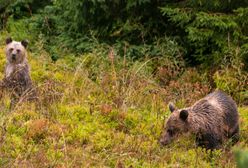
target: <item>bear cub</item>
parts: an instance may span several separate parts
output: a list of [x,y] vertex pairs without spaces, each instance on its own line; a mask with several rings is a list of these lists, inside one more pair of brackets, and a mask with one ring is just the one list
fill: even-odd
[[5,52],[6,54],[6,58],[5,75],[1,85],[2,88],[7,89],[11,91],[11,107],[18,102],[22,100],[27,100],[34,96],[32,87],[32,83],[30,75],[30,68],[28,64],[27,57],[27,52],[26,50],[28,43],[26,40],[21,41],[21,42],[11,40],[13,39],[11,38],[7,38],[6,41],[6,48]]
[[161,135],[160,142],[162,145],[166,145],[170,143],[175,137],[181,133],[189,132],[195,135],[196,139],[196,144],[207,149],[216,149],[220,148],[229,138],[234,145],[239,139],[239,117],[236,102],[235,104],[234,100],[225,93],[223,91],[217,90],[196,102],[193,106],[186,108],[181,109],[177,109],[174,105],[170,104],[169,108],[172,113],[169,118],[167,122],[165,123],[163,131]]

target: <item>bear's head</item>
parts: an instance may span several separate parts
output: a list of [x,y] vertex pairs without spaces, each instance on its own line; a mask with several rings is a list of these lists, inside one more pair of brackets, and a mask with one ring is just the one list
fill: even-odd
[[26,48],[28,44],[27,40],[22,40],[21,42],[13,41],[12,38],[7,38],[6,41],[6,57],[8,62],[14,64],[19,64],[23,63],[23,62],[25,59],[27,54],[26,52]]
[[160,144],[162,145],[166,145],[170,143],[177,135],[184,132],[188,132],[188,128],[189,128],[187,119],[188,119],[189,112],[188,109],[177,109],[173,104],[169,104],[169,108],[171,112],[171,114],[169,118],[165,124],[164,124],[162,133],[160,139]]

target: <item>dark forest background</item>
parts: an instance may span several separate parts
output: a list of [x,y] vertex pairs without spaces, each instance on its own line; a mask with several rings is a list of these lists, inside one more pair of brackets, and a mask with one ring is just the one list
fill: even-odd
[[230,63],[237,57],[242,59],[242,63],[247,64],[248,60],[247,51],[248,21],[247,0],[211,0],[213,1],[203,0],[140,0],[135,1],[127,0],[115,0],[111,1],[103,0],[74,0],[72,1],[60,0],[53,1],[47,0],[40,1],[36,0],[0,0],[1,29],[5,28],[10,30],[12,20],[22,20],[26,25],[28,32],[36,33],[37,36],[41,35],[44,40],[48,51],[57,53],[52,48],[57,45],[61,46],[61,49],[68,49],[76,53],[87,52],[93,49],[96,39],[98,43],[114,46],[122,56],[125,48],[126,55],[134,59],[142,59],[146,55],[150,57],[157,56],[163,57],[167,55],[174,56],[179,54],[172,51],[177,50],[182,55],[184,60],[188,66],[194,66],[203,65],[207,68],[211,68]]

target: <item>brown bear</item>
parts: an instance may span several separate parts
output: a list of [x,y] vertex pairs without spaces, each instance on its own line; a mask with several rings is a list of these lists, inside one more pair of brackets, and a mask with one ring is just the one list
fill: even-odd
[[183,133],[190,132],[196,136],[196,145],[209,149],[216,149],[221,148],[221,146],[226,140],[231,139],[234,144],[239,140],[239,117],[237,108],[236,104],[232,98],[222,91],[217,90],[196,102],[193,106],[186,108],[180,109],[176,109],[174,105],[170,104],[169,108],[172,113],[167,121],[164,126],[161,136],[160,140],[160,144],[165,145],[169,144],[178,134]]
[[30,76],[30,70],[27,59],[27,53],[26,48],[28,44],[29,43],[25,40],[21,41],[22,42],[13,41],[12,38],[7,38],[6,41],[6,58],[5,75],[3,80],[1,83],[1,87],[7,89],[11,91],[11,107],[19,101],[34,96],[32,89],[32,82]]

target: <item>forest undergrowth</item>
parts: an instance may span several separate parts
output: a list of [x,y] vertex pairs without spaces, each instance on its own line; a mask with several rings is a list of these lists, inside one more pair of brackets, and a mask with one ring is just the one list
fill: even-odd
[[[244,74],[236,75],[240,73],[233,67],[214,72],[212,79],[206,74],[194,68],[184,67],[178,67],[176,63],[168,59],[156,58],[149,58],[142,61],[136,61],[121,57],[115,52],[115,48],[110,48],[106,57],[98,50],[78,56],[72,55],[53,62],[50,56],[42,47],[42,42],[37,41],[33,46],[28,58],[31,68],[31,76],[38,93],[38,100],[34,102],[19,102],[14,109],[10,111],[10,97],[8,92],[4,92],[0,101],[0,167],[125,167],[236,167],[234,155],[240,149],[248,149],[248,111],[245,92],[235,92],[233,88],[239,87],[241,91],[246,87],[247,78]],[[233,96],[239,106],[241,133],[241,138],[239,143],[232,147],[227,142],[222,150],[216,150],[212,153],[195,145],[193,135],[183,135],[168,146],[162,147],[158,142],[164,121],[170,114],[167,105],[169,101],[175,102],[178,107],[183,107],[191,105],[196,101],[217,88],[223,89]],[[3,78],[4,67],[5,63],[4,42],[5,33],[2,34],[0,52],[0,77]],[[154,69],[153,63],[163,62],[159,68]]]

